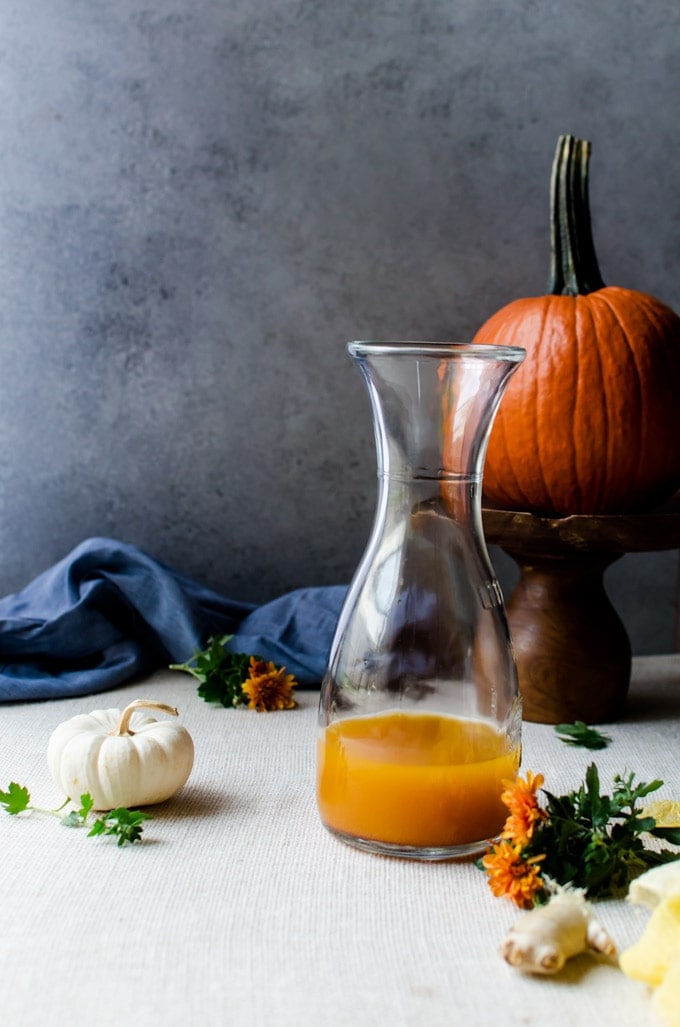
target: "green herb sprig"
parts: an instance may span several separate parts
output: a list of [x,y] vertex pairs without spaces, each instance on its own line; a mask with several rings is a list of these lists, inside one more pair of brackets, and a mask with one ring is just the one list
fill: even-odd
[[228,707],[237,707],[245,703],[242,686],[248,675],[250,656],[242,653],[230,653],[225,647],[234,635],[227,634],[209,639],[206,649],[196,651],[190,660],[182,664],[171,664],[170,669],[184,671],[192,675],[199,682],[198,693],[206,702],[213,702]]
[[30,793],[27,787],[11,782],[6,791],[0,789],[0,804],[10,816],[25,813],[40,813],[59,817],[62,825],[74,828],[89,826],[88,837],[103,835],[112,835],[117,837],[118,847],[136,842],[141,840],[143,822],[152,818],[150,814],[137,810],[132,810],[122,807],[107,812],[92,820],[94,800],[88,792],[81,795],[79,807],[62,816],[62,812],[70,801],[68,797],[61,806],[55,809],[46,809],[32,805]]
[[589,726],[582,721],[577,720],[572,724],[564,723],[555,725],[555,732],[560,736],[560,740],[568,744],[592,750],[597,750],[606,748],[612,739],[603,733]]
[[624,894],[632,880],[647,869],[679,858],[680,854],[667,849],[656,850],[645,846],[643,835],[650,835],[662,838],[674,845],[680,845],[680,829],[657,828],[654,818],[644,816],[640,800],[663,785],[663,781],[636,783],[634,774],[614,776],[612,794],[601,794],[599,774],[595,763],[587,768],[584,782],[579,788],[559,797],[543,789],[547,799],[546,818],[538,822],[525,849],[525,857],[544,855],[540,874],[562,884],[570,884],[584,889],[589,897],[600,898]]
[[133,810],[123,807],[119,807],[95,819],[87,837],[102,835],[112,835],[117,837],[117,846],[134,843],[141,840],[141,836],[143,829],[142,825],[145,820],[150,819],[150,815],[138,810]]

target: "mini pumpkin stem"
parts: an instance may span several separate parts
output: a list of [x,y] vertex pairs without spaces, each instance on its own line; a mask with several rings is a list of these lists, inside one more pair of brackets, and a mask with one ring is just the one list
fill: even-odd
[[135,710],[142,708],[159,710],[173,716],[178,716],[178,712],[177,708],[158,702],[147,700],[139,699],[132,702],[122,711],[118,725],[112,734],[118,736],[128,734],[133,734],[129,727],[131,718]]
[[547,293],[557,295],[585,295],[605,287],[600,271],[593,241],[588,192],[588,171],[591,143],[566,134],[558,138],[551,174],[551,262]]

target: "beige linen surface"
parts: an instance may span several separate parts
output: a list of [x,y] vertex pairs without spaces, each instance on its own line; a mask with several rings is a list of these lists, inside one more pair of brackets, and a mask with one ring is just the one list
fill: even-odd
[[[123,1024],[174,1027],[246,1027],[318,1025],[365,1027],[563,1027],[614,1023],[619,1027],[657,1025],[645,986],[627,979],[614,964],[585,956],[574,959],[557,979],[523,978],[498,956],[498,943],[517,914],[509,902],[492,898],[482,873],[471,863],[426,865],[363,854],[336,841],[320,825],[314,799],[316,692],[299,692],[299,710],[268,714],[212,707],[198,698],[193,678],[165,671],[145,681],[93,697],[0,707],[0,787],[14,780],[28,786],[36,805],[56,806],[61,800],[49,777],[44,754],[52,728],[69,716],[146,697],[177,705],[196,745],[195,768],[181,795],[154,809],[140,845],[118,849],[112,839],[92,839],[45,816],[0,817],[2,900],[0,908],[0,1027],[106,1027]],[[579,785],[588,762],[595,759],[609,788],[613,773],[634,770],[641,779],[664,778],[663,796],[680,795],[680,656],[637,659],[626,718],[607,729],[614,742],[597,754],[563,745],[549,726],[525,723],[523,768],[546,773],[546,787],[559,791]],[[636,907],[612,901],[598,904],[600,919],[622,948],[640,935],[648,914]]]

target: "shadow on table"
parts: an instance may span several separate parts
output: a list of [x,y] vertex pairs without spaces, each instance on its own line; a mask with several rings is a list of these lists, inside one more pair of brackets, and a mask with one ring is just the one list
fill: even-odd
[[669,722],[680,721],[680,687],[678,687],[675,696],[667,695],[661,697],[655,696],[646,697],[642,696],[629,697],[623,715],[620,720],[621,724],[633,722],[638,723],[658,721],[665,721]]
[[176,795],[162,803],[144,808],[156,821],[171,819],[175,821],[183,819],[204,818],[237,811],[242,812],[249,807],[254,807],[255,803],[240,796],[231,795],[226,791],[204,788],[197,786],[187,785]]
[[553,975],[542,975],[538,974],[526,975],[528,979],[541,985],[550,986],[557,982],[562,985],[579,985],[590,975],[596,972],[602,972],[602,968],[610,968],[620,975],[617,959],[598,955],[590,952],[580,954],[568,960],[560,972]]

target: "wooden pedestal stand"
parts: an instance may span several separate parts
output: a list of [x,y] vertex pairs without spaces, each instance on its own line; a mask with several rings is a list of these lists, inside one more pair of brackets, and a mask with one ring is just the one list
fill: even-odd
[[484,508],[483,517],[486,543],[498,545],[520,565],[520,579],[506,606],[516,659],[525,720],[547,723],[582,721],[592,724],[613,721],[621,715],[630,681],[631,649],[627,632],[606,594],[602,578],[606,568],[625,553],[657,551],[680,548],[680,510],[676,505],[654,513],[634,515],[574,516],[554,519],[537,517],[527,513]]

